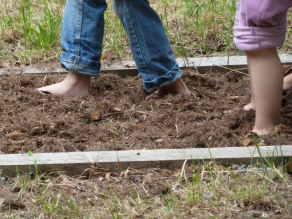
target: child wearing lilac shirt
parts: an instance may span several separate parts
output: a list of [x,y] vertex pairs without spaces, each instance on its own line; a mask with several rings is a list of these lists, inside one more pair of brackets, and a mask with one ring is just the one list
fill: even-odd
[[274,133],[275,126],[280,123],[280,117],[282,93],[282,88],[286,89],[292,85],[292,77],[285,78],[283,86],[283,70],[276,48],[281,46],[284,43],[287,25],[286,20],[288,10],[292,5],[292,0],[239,0],[237,3],[237,10],[235,22],[233,30],[234,34],[234,40],[236,47],[246,53],[249,73],[250,74],[251,102],[243,108],[247,110],[253,109],[256,110],[256,118],[254,127],[252,132],[259,135],[268,135]]

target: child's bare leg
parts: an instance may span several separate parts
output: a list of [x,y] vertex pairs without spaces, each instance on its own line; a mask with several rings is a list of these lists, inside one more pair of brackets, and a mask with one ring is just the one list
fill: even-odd
[[47,93],[60,96],[70,96],[79,97],[88,95],[90,92],[90,76],[76,73],[71,71],[69,71],[65,79],[62,81],[58,83],[51,85],[43,87],[36,89],[40,92]]
[[[254,97],[253,90],[251,82],[251,77],[250,79],[250,85],[251,99],[250,103],[244,106],[243,108],[248,111],[250,110],[254,110],[256,109]],[[250,69],[248,64],[248,72],[250,72]],[[247,63],[249,62],[248,55],[247,57]]]
[[173,83],[166,86],[159,87],[157,91],[154,94],[150,95],[146,98],[147,100],[150,99],[155,95],[163,96],[168,94],[172,94],[177,95],[175,94],[180,94],[184,96],[190,96],[191,94],[190,92],[181,78],[180,78],[174,82]]
[[242,108],[245,108],[243,109],[247,111],[252,110],[256,110],[255,102],[253,92],[251,83],[250,82],[251,92],[251,99],[250,103],[246,105]]
[[263,134],[263,135],[272,134],[276,125],[280,124],[281,99],[282,95],[283,81],[282,67],[276,49],[266,49],[262,50],[253,52],[248,52],[247,55],[249,62],[250,74],[252,83],[251,83],[255,101],[256,107],[256,116],[255,125],[252,131],[260,135]]
[[292,74],[287,75],[285,78],[284,76],[283,90],[287,90],[292,87]]

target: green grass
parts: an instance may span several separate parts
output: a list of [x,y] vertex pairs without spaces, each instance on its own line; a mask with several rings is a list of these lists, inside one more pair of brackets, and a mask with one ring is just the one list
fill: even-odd
[[[235,6],[236,0],[203,0],[199,1],[189,0],[163,0],[161,1],[153,1],[152,6],[158,13],[162,20],[176,57],[186,57],[224,55],[228,54],[233,55],[240,54],[240,52],[234,48],[232,29],[236,8]],[[61,53],[60,44],[60,38],[63,12],[65,0],[2,0],[0,3],[1,10],[0,15],[0,61],[6,61],[15,60],[24,63],[36,62],[40,60],[49,59],[57,59]],[[105,14],[105,25],[104,52],[107,57],[121,59],[131,59],[131,53],[128,45],[128,41],[122,26],[112,9],[112,1],[108,1],[108,9]],[[289,27],[285,44],[279,51],[285,53],[291,49],[291,30]],[[291,26],[291,15],[288,16],[288,25]]]
[[3,0],[0,4],[1,8],[3,9],[0,14],[0,44],[2,48],[0,54],[2,60],[9,60],[13,59],[17,61],[21,61],[23,63],[29,63],[33,60],[31,59],[38,60],[48,59],[58,57],[61,51],[59,45],[62,21],[63,7],[64,1],[31,0],[22,0],[18,1],[12,0]]
[[[292,212],[292,196],[291,191],[292,177],[286,173],[285,166],[278,162],[276,157],[268,159],[261,157],[260,162],[249,166],[246,170],[235,170],[230,167],[225,168],[219,165],[213,160],[209,162],[199,161],[189,167],[184,163],[181,169],[174,175],[165,179],[157,177],[154,179],[166,181],[168,190],[163,193],[159,188],[159,184],[152,183],[152,187],[145,187],[146,175],[142,184],[131,184],[129,179],[116,177],[116,181],[108,182],[102,173],[87,180],[79,176],[72,178],[63,175],[55,176],[59,173],[37,174],[33,177],[29,174],[20,174],[14,179],[10,178],[7,188],[13,191],[18,187],[17,200],[21,203],[25,203],[26,208],[22,210],[11,209],[0,213],[3,218],[20,218],[24,211],[28,218],[150,218],[188,218],[192,217],[199,218],[253,218],[263,214],[268,214],[270,218],[291,218]],[[89,187],[80,190],[85,181]],[[38,169],[35,159],[33,171]],[[153,188],[157,188],[156,194],[151,193]],[[118,190],[120,184],[125,186],[130,185]],[[126,192],[123,188],[129,188]],[[1,198],[0,200],[0,211],[1,209]],[[29,153],[33,158],[33,154]]]

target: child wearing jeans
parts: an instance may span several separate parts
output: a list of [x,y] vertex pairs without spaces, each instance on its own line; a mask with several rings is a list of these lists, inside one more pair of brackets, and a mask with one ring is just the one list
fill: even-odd
[[286,76],[283,85],[283,69],[277,52],[276,47],[280,47],[284,43],[287,25],[286,20],[288,10],[292,5],[292,0],[239,0],[237,3],[237,9],[234,27],[233,26],[234,37],[234,41],[237,48],[245,52],[247,57],[248,69],[250,76],[251,102],[243,108],[247,110],[253,109],[256,110],[256,117],[254,126],[252,132],[259,135],[265,135],[274,134],[275,126],[280,123],[280,118],[282,94],[282,88],[286,89],[292,85],[292,77]]
[[[106,0],[67,0],[65,8],[62,28],[61,43],[63,51],[60,59],[61,65],[69,71],[65,79],[58,83],[37,89],[41,92],[62,96],[81,96],[88,95],[90,91],[90,80],[91,76],[98,76],[101,64],[100,60],[102,52],[102,44],[104,33],[104,12],[107,7]],[[113,0],[115,13],[117,14],[123,25],[127,34],[132,52],[139,72],[143,79],[143,85],[145,90],[150,91],[157,89],[156,94],[161,95],[169,93],[187,95],[189,97],[190,93],[181,78],[182,74],[177,62],[174,57],[172,49],[159,16],[150,6],[148,0]]]

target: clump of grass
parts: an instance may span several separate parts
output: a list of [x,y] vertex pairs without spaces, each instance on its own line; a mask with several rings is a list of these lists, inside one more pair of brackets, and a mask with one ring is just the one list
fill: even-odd
[[[15,59],[28,64],[34,57],[36,60],[54,58],[60,55],[60,39],[62,22],[62,18],[64,1],[60,0],[51,1],[45,0],[33,0],[35,1],[25,0],[18,1],[10,0],[3,0],[0,4],[1,8],[5,8],[0,13],[0,20],[3,20],[0,24],[0,42],[5,45],[8,45],[6,50],[2,50],[0,54],[4,60],[7,59]],[[12,51],[8,50],[12,47]]]

